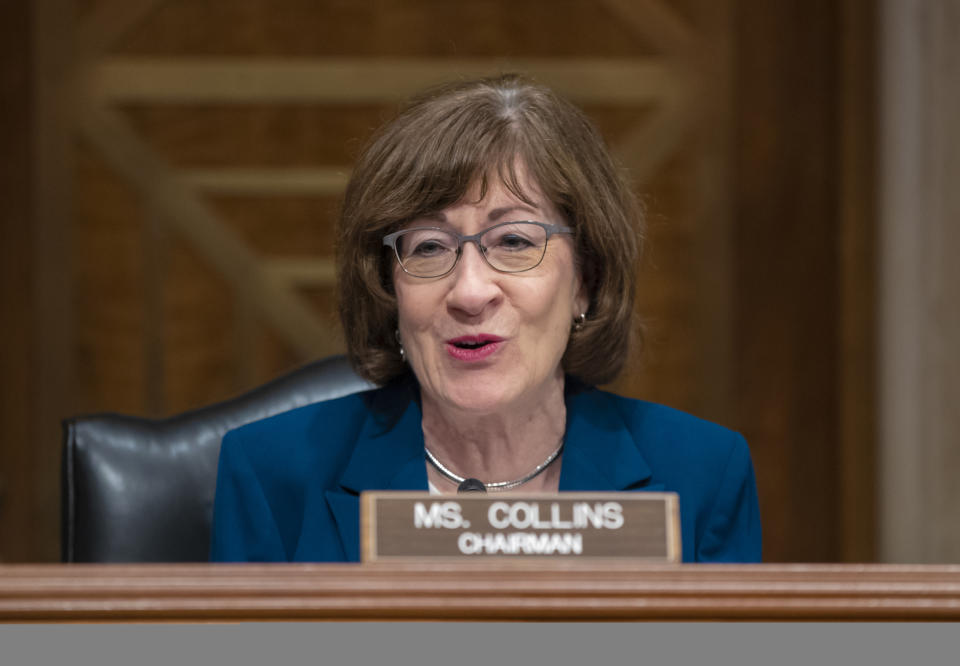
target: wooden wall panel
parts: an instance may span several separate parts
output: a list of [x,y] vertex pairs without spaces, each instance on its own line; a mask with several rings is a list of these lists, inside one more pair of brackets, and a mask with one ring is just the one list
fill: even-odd
[[839,351],[840,372],[841,456],[840,503],[842,507],[842,521],[839,526],[843,561],[872,561],[880,556],[878,535],[879,467],[878,416],[881,412],[878,402],[879,329],[878,304],[880,294],[877,249],[879,233],[877,193],[880,189],[878,159],[881,153],[879,145],[878,79],[879,9],[873,0],[850,0],[843,4],[841,23],[842,35],[842,74],[838,81],[841,111],[841,202],[839,208],[841,220],[841,263],[840,306],[842,329]]
[[71,75],[75,64],[71,51],[75,22],[73,0],[36,0],[28,3],[32,15],[31,32],[32,75],[30,95],[33,107],[33,120],[31,124],[32,172],[31,247],[24,250],[32,253],[32,327],[30,417],[32,421],[29,441],[19,444],[29,447],[30,467],[13,471],[29,479],[27,529],[19,534],[13,546],[23,555],[45,560],[54,558],[59,535],[60,494],[59,481],[60,419],[76,409],[73,301],[72,282],[74,258],[71,245],[73,208],[72,113],[76,105]]
[[331,108],[312,104],[278,104],[250,103],[245,105],[171,104],[147,106],[141,104],[125,106],[126,116],[137,131],[168,161],[180,167],[288,167],[316,165],[321,162],[349,168],[359,153],[361,144],[393,112],[390,107],[367,104],[339,104]]
[[644,53],[644,46],[624,22],[600,3],[584,3],[577,0],[558,0],[547,3],[537,0],[475,0],[465,3],[453,3],[442,0],[380,0],[360,3],[347,0],[170,0],[162,3],[147,22],[120,42],[117,52],[163,55],[202,54],[283,56],[323,56],[345,54],[367,57],[506,55],[542,55],[558,57],[590,53],[600,56]]
[[30,476],[21,472],[32,467],[32,454],[29,445],[32,438],[31,399],[33,392],[33,302],[32,298],[33,244],[32,236],[34,161],[31,139],[33,121],[31,31],[31,12],[25,3],[8,2],[0,5],[0,143],[4,156],[0,161],[0,310],[3,322],[0,326],[0,561],[21,560],[29,551],[19,539],[28,529],[31,516]]
[[642,344],[636,350],[626,373],[610,387],[620,393],[664,403],[703,415],[708,388],[700,380],[701,359],[697,336],[697,296],[699,271],[696,267],[698,227],[690,201],[693,197],[691,187],[696,167],[696,157],[685,150],[683,155],[669,161],[642,190],[648,223],[645,252],[639,274],[637,309],[642,325]]
[[152,412],[147,400],[147,328],[156,325],[147,318],[147,214],[138,195],[119,175],[106,166],[92,148],[80,144],[77,150],[75,216],[73,246],[75,250],[74,302],[75,306],[78,409],[85,412],[106,409],[128,413]]
[[300,257],[308,259],[319,257],[332,257],[334,252],[336,213],[339,203],[339,197],[285,195],[281,196],[270,195],[211,196],[212,203],[227,225],[265,257]]
[[234,347],[234,300],[231,290],[204,259],[183,242],[175,239],[170,242],[169,258],[165,268],[166,279],[163,286],[163,361],[165,388],[162,414],[176,413],[228,397],[237,392],[238,387],[234,381],[233,364],[237,351]]
[[837,102],[838,12],[834,2],[821,1],[792,5],[758,2],[740,2],[737,24],[736,153],[737,195],[735,214],[736,282],[735,330],[737,419],[752,446],[758,474],[765,531],[765,557],[774,560],[830,561],[839,557],[839,479],[838,346],[840,342],[838,216],[839,189],[836,175],[839,163]]

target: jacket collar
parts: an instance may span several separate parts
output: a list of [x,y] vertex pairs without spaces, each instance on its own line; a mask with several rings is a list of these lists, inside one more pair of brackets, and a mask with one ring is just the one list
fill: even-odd
[[366,395],[367,414],[350,459],[338,483],[343,490],[357,494],[365,490],[427,490],[427,481],[419,395],[416,385],[411,381],[389,386]]
[[[350,459],[339,481],[339,489],[326,491],[327,502],[333,512],[348,561],[358,559],[359,531],[359,493],[366,490],[405,490],[424,491],[428,489],[419,397],[415,383],[410,382],[367,393],[369,409]],[[599,491],[660,490],[664,486],[653,482],[651,470],[638,449],[625,422],[608,394],[580,386],[568,379],[567,404],[567,429],[559,487],[560,491]]]
[[425,462],[419,396],[411,382],[401,382],[365,394],[367,413],[350,458],[339,480],[338,488],[325,491],[326,499],[334,518],[347,561],[359,561],[359,493],[366,490],[403,490],[426,491],[428,487]]

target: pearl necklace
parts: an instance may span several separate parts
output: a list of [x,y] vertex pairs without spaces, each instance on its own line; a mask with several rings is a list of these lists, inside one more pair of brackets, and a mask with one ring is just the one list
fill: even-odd
[[[562,437],[558,446],[547,458],[530,472],[522,477],[511,481],[504,481],[485,483],[485,487],[489,490],[507,490],[525,484],[540,474],[555,461],[563,450],[564,442]],[[433,454],[429,449],[425,447],[426,459],[443,476],[459,485],[467,479],[456,474],[444,466]]]

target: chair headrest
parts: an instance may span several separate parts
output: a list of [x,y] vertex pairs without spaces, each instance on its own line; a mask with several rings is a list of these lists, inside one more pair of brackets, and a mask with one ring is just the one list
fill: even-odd
[[206,561],[220,441],[227,431],[253,421],[319,401],[337,398],[374,387],[354,373],[344,356],[336,356],[313,362],[237,397],[164,419],[151,419],[119,414],[93,414],[64,420],[62,527],[62,559],[69,562],[89,562]]

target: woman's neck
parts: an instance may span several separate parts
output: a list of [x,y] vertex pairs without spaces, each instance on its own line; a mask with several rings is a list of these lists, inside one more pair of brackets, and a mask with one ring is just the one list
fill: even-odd
[[[448,407],[424,395],[422,399],[422,425],[426,446],[441,464],[458,476],[480,479],[485,483],[516,480],[523,477],[543,463],[561,444],[566,425],[566,410],[564,401],[563,378],[558,382],[552,382],[543,395],[494,412],[480,414]],[[543,473],[515,490],[520,491],[543,491],[556,490],[559,479],[560,460],[554,460]],[[443,491],[456,490],[455,484],[431,467],[428,471],[431,481]]]

